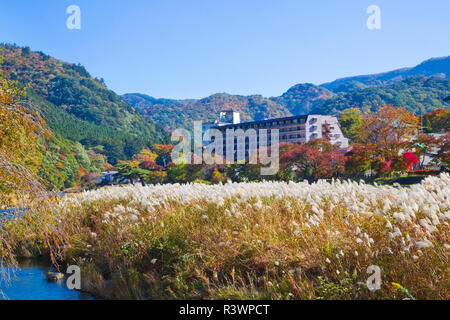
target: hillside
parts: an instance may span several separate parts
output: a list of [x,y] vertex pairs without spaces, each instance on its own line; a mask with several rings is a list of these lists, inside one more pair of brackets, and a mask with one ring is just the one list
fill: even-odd
[[310,112],[323,102],[335,96],[334,93],[322,87],[307,83],[308,84],[298,84],[292,87],[280,97],[271,98],[272,101],[275,101],[284,106],[294,115],[301,114],[305,114]]
[[449,104],[444,102],[443,99],[450,94],[450,79],[419,77],[414,77],[388,86],[384,86],[368,88],[339,95],[322,103],[313,111],[322,114],[336,114],[340,111],[347,108],[354,107],[359,108],[365,111],[374,111],[388,104],[395,106],[401,106],[416,114],[420,114],[440,108],[449,108]]
[[221,93],[199,100],[179,100],[157,99],[141,94],[127,94],[122,96],[123,100],[132,105],[142,114],[149,118],[150,120],[163,126],[166,130],[170,130],[179,127],[191,128],[194,120],[212,121],[216,119],[219,111],[226,109],[232,109],[241,112],[241,120],[262,119],[272,117],[291,115],[291,112],[281,104],[269,99],[258,95],[250,96],[240,96]]
[[104,152],[110,162],[115,163],[119,160],[129,157],[145,145],[164,141],[164,132],[139,115],[136,110],[122,100],[112,91],[107,89],[102,81],[92,78],[83,66],[64,62],[51,57],[41,52],[34,52],[29,49],[8,45],[1,45],[0,48],[3,59],[1,67],[11,80],[17,80],[22,86],[28,86],[27,98],[37,107],[55,133],[68,140],[82,143],[86,148],[94,147],[105,150]]
[[37,173],[44,184],[51,189],[63,189],[79,185],[85,177],[102,172],[107,166],[129,158],[144,148],[154,143],[159,143],[165,141],[165,134],[161,127],[153,125],[146,119],[138,114],[134,108],[124,102],[113,92],[107,89],[102,80],[93,79],[83,66],[63,62],[40,52],[34,52],[29,49],[10,45],[0,45],[0,73],[3,78],[18,81],[18,86],[26,88],[26,94],[20,103],[30,109],[37,112],[43,117],[51,132],[49,138],[42,141],[40,160],[40,166]]
[[388,85],[404,80],[410,77],[416,77],[418,76],[448,78],[450,77],[450,56],[446,57],[434,58],[427,60],[412,68],[405,68],[383,73],[350,77],[338,79],[332,82],[323,84],[321,86],[336,93],[344,93],[363,88],[364,87],[370,87]]

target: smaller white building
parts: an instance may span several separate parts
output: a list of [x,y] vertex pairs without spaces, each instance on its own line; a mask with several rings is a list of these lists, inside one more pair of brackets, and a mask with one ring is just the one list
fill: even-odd
[[219,118],[218,125],[238,124],[240,123],[240,113],[236,111],[230,110],[224,110],[219,113]]

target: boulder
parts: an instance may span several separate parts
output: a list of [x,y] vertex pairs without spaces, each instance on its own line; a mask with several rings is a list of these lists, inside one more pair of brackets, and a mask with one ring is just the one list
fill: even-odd
[[63,273],[53,272],[48,272],[46,275],[46,280],[49,282],[55,282],[63,280],[65,276]]

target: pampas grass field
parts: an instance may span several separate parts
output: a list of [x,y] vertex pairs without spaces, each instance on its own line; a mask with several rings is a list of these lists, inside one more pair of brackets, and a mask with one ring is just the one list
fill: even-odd
[[[82,268],[82,288],[98,297],[112,299],[449,299],[449,260],[450,176],[444,173],[439,177],[428,177],[422,183],[408,187],[371,185],[349,181],[285,183],[279,182],[169,185],[108,187],[55,199],[54,206],[45,215],[24,217],[11,220],[3,226],[6,238],[19,256],[25,252],[29,255],[51,258],[61,268],[75,264]],[[369,291],[365,282],[370,276],[366,269],[372,265],[381,267],[381,289]]]

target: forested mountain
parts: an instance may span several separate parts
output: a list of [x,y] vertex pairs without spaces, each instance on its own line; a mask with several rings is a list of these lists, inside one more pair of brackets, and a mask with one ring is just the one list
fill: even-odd
[[315,109],[319,105],[325,101],[335,96],[334,93],[322,87],[307,83],[308,84],[298,84],[292,87],[280,97],[271,98],[271,100],[275,101],[284,106],[289,110],[289,112],[295,115],[308,113]]
[[126,103],[113,92],[107,89],[102,80],[93,79],[83,66],[63,62],[40,52],[34,52],[29,49],[6,44],[0,46],[0,75],[6,79],[18,82],[18,87],[25,87],[26,94],[20,103],[43,117],[51,132],[49,137],[44,140],[38,173],[43,182],[50,188],[62,189],[77,185],[84,176],[104,170],[108,162],[114,165],[117,161],[128,159],[133,155],[154,143],[162,143],[167,137],[161,127],[154,125],[137,113],[135,109]]
[[219,93],[203,99],[197,100],[182,100],[158,99],[142,94],[126,94],[122,96],[122,99],[136,108],[139,112],[147,117],[152,121],[160,124],[169,130],[179,127],[184,127],[188,128],[192,127],[194,120],[198,120],[211,121],[217,119],[218,111],[229,109],[241,112],[241,121],[260,120],[266,118],[271,118],[289,116],[296,114],[308,113],[322,102],[334,96],[334,94],[326,89],[310,84],[298,84],[290,89],[280,97],[266,98],[259,95],[244,96],[238,95],[232,95],[225,93]]
[[28,86],[27,97],[38,108],[50,127],[55,133],[68,140],[82,143],[86,148],[95,147],[99,150],[103,150],[109,161],[114,164],[119,160],[129,157],[139,151],[144,146],[162,142],[166,136],[160,129],[138,114],[135,109],[126,103],[104,85],[103,81],[91,77],[83,66],[63,62],[40,52],[34,52],[29,49],[10,45],[1,45],[0,48],[3,59],[1,67],[7,76],[12,80],[17,80],[20,85]]
[[416,114],[422,114],[426,112],[441,108],[449,108],[449,104],[443,101],[446,96],[450,94],[450,79],[419,77],[414,77],[387,86],[373,87],[355,91],[336,96],[320,104],[314,111],[321,114],[337,114],[342,110],[353,107],[361,109],[365,111],[375,111],[379,108],[389,104],[393,106],[401,106]]
[[194,120],[212,121],[216,119],[220,110],[231,109],[241,112],[241,120],[262,119],[272,117],[291,115],[290,111],[283,105],[272,100],[259,95],[247,96],[232,95],[224,93],[219,93],[203,99],[197,100],[179,100],[157,99],[141,94],[127,94],[122,96],[122,99],[132,105],[142,114],[148,117],[151,121],[161,124],[167,130],[171,130],[178,127],[191,128]]
[[330,90],[336,93],[343,93],[365,88],[363,87],[370,87],[388,85],[404,80],[410,77],[424,76],[429,77],[434,76],[432,77],[449,78],[450,76],[450,56],[446,57],[434,58],[427,60],[412,68],[404,68],[395,70],[388,72],[370,75],[363,75],[338,79],[332,82],[323,84],[321,86]]
[[421,77],[410,77],[404,80],[387,85],[372,87],[353,80],[341,83],[336,87],[338,92],[332,92],[322,87],[311,84],[297,84],[279,97],[265,98],[259,95],[255,96],[241,96],[222,93],[198,100],[181,100],[159,99],[141,94],[127,94],[121,97],[153,122],[161,124],[167,131],[182,126],[190,129],[194,120],[206,120],[210,121],[216,119],[220,110],[231,109],[241,112],[241,120],[244,121],[304,114],[313,112],[323,114],[337,114],[344,109],[354,107],[367,111],[374,111],[387,104],[394,106],[401,106],[416,114],[421,114],[441,108],[449,108],[449,103],[442,100],[450,94],[450,78],[430,77],[419,76]]

